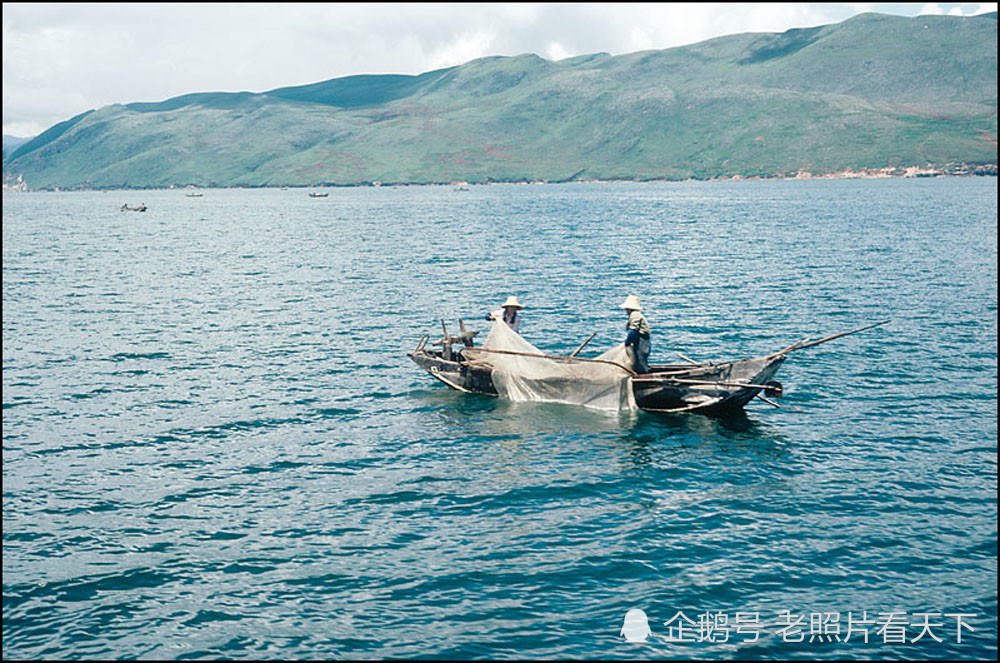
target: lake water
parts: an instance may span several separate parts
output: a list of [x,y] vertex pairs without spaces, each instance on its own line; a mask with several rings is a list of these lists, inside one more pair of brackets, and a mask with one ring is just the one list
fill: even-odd
[[[568,658],[994,658],[997,647],[997,179],[963,179],[536,185],[332,189],[328,198],[310,199],[307,190],[208,190],[201,199],[176,191],[3,194],[3,656],[7,658]],[[652,361],[677,362],[677,352],[705,361],[749,357],[888,318],[891,324],[790,355],[777,377],[786,385],[781,410],[755,400],[741,418],[612,413],[565,405],[515,403],[450,391],[405,357],[424,332],[438,338],[440,319],[486,331],[485,315],[511,293],[526,305],[523,336],[542,349],[565,354],[597,331],[583,356],[592,356],[624,338],[623,297],[638,294],[653,330]],[[635,644],[620,636],[625,613],[634,607],[646,613],[653,636]],[[121,213],[121,203],[149,205],[147,213]]]

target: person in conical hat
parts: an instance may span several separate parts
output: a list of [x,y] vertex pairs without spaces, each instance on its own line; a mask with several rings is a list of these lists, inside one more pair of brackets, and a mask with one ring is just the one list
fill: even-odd
[[506,323],[516,332],[519,333],[522,316],[519,311],[525,307],[519,303],[515,294],[507,297],[506,301],[502,304],[500,308],[490,313],[487,319],[492,320],[501,320]]
[[629,294],[620,307],[627,311],[628,319],[626,328],[627,332],[625,345],[631,349],[633,358],[633,369],[637,373],[645,373],[649,372],[648,359],[650,351],[650,327],[646,319],[641,312],[642,310],[638,297]]

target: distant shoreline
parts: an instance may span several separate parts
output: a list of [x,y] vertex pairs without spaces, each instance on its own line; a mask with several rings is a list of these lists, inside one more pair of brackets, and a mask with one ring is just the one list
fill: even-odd
[[800,171],[792,175],[758,176],[745,176],[739,175],[682,179],[660,178],[539,180],[492,180],[481,182],[370,182],[366,181],[349,184],[334,183],[262,185],[174,185],[163,187],[111,187],[31,188],[22,182],[11,184],[4,182],[1,189],[5,192],[136,191],[186,191],[202,189],[316,189],[335,188],[452,187],[482,186],[508,184],[526,185],[531,184],[614,183],[657,183],[760,181],[793,181],[867,179],[898,179],[980,177],[998,177],[998,164],[957,164],[943,169],[930,167],[892,167],[837,171],[833,173],[815,173]]

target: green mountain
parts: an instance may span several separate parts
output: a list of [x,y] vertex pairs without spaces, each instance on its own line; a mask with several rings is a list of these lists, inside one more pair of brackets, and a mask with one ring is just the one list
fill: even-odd
[[994,13],[975,17],[859,15],[842,23],[775,34],[740,34],[671,49],[615,56],[596,54],[552,62],[533,55],[490,57],[416,76],[380,75],[353,76],[261,93],[198,93],[158,102],[107,106],[64,121],[17,148],[4,165],[5,180],[22,175],[30,188],[359,184],[598,179],[672,179],[831,173],[847,170],[997,163],[997,17]]
[[2,152],[4,160],[18,148],[32,138],[28,137],[20,137],[3,134],[2,137]]

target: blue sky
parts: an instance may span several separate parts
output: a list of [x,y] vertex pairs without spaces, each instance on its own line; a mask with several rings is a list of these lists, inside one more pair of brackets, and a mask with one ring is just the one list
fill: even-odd
[[746,32],[775,32],[841,21],[869,11],[911,16],[924,13],[970,15],[996,10],[997,3],[727,3],[711,4],[651,3],[375,4],[91,4],[3,3],[3,134],[28,137],[83,111],[115,103],[159,100],[195,91],[259,91],[360,73],[418,73],[490,55],[514,55],[530,52],[551,59],[604,51],[615,55],[642,50],[670,48],[718,36]]

